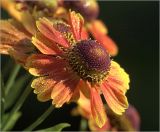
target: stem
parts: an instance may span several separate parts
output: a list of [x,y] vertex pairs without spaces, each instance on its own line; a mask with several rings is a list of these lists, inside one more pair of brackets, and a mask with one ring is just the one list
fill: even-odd
[[34,129],[44,121],[50,114],[53,110],[54,109],[52,105],[38,118],[38,119],[23,131],[32,131]]
[[87,121],[85,119],[81,118],[80,127],[80,131],[85,131],[87,128]]
[[18,73],[20,69],[20,65],[16,65],[13,70],[6,84],[5,91],[5,95],[7,95],[10,90],[10,88],[11,88]]
[[13,121],[11,120],[14,115],[21,107],[25,100],[28,96],[32,90],[30,86],[32,81],[28,84],[28,85],[25,90],[22,94],[21,96],[13,108],[10,113],[10,115],[6,120],[4,123],[3,127],[2,125],[2,130],[5,131],[7,130],[8,126],[10,123],[11,122]]
[[[1,72],[0,74],[0,78],[1,90],[0,92],[1,102],[0,112],[1,114],[0,118],[2,119],[3,118],[4,110],[4,105],[5,101],[4,96],[4,84]],[[0,131],[1,129],[2,125],[1,127],[2,121],[0,124]]]

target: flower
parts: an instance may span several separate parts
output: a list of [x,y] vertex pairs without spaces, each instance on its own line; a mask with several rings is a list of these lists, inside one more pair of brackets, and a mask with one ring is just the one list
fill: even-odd
[[23,66],[26,61],[27,57],[31,54],[35,52],[35,48],[31,43],[31,41],[32,35],[36,33],[36,20],[40,17],[44,16],[46,17],[53,16],[53,12],[56,7],[57,7],[56,2],[58,1],[48,1],[46,0],[45,2],[40,0],[41,1],[36,1],[16,0],[12,0],[14,1],[6,0],[2,0],[1,4],[2,6],[14,19],[5,20],[1,20],[0,23],[2,25],[0,28],[0,41],[1,39],[0,46],[0,53],[12,56],[17,62]]
[[129,87],[129,78],[127,73],[121,68],[119,64],[114,61],[110,60],[110,57],[106,49],[99,43],[95,40],[87,39],[83,39],[83,35],[82,29],[84,21],[82,16],[74,11],[70,11],[69,16],[69,23],[65,23],[64,21],[44,18],[40,18],[36,23],[38,30],[36,34],[32,39],[32,42],[37,48],[41,53],[34,54],[27,58],[26,66],[30,73],[35,76],[38,76],[38,78],[34,79],[31,86],[34,88],[34,93],[36,93],[38,100],[45,102],[52,99],[52,104],[56,107],[61,107],[65,103],[78,100],[81,92],[88,98],[90,98],[92,115],[98,126],[101,127],[105,124],[106,120],[107,120],[106,115],[100,95],[103,94],[110,108],[116,113],[120,115],[123,113],[128,106],[128,102],[125,94]]
[[99,13],[99,6],[96,0],[89,0],[85,1],[87,0],[70,1],[64,1],[66,0],[62,1],[63,2],[63,6],[67,8],[72,9],[78,12],[80,12],[85,19],[86,20],[88,21],[96,19]]
[[1,27],[0,25],[0,53],[2,54],[11,55],[17,62],[23,66],[24,66],[26,60],[29,55],[30,54],[34,52],[35,50],[34,46],[31,43],[31,34],[28,32],[26,30],[23,26],[23,25],[18,22],[14,20],[10,19],[11,20],[1,20],[0,23]]
[[108,116],[108,120],[106,122],[101,128],[99,127],[98,126],[92,116],[91,110],[90,107],[90,100],[86,98],[82,93],[81,96],[79,100],[78,101],[78,106],[71,111],[71,114],[74,116],[80,115],[84,118],[88,120],[88,123],[90,130],[95,131],[139,131],[140,129],[140,118],[139,114],[135,108],[131,104],[129,107],[122,116],[119,116],[114,113],[114,112],[109,109],[107,105],[105,105],[105,111],[106,111]]
[[110,54],[110,55],[115,56],[118,54],[118,48],[116,44],[111,38],[108,34],[108,29],[105,25],[101,20],[97,19],[99,12],[99,6],[97,1],[95,0],[80,0],[76,1],[64,1],[63,4],[64,7],[70,9],[74,10],[82,14],[82,15],[85,19],[86,20],[84,30],[87,30],[89,34],[90,32],[94,38],[105,47]]

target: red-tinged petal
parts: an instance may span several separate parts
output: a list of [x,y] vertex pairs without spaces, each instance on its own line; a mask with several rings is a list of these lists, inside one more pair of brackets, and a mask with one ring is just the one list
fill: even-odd
[[68,103],[70,100],[75,90],[75,88],[76,88],[79,81],[79,80],[75,78],[71,75],[68,74],[68,78],[65,80],[61,81],[55,85],[55,86],[52,91],[51,98],[53,99],[52,104],[56,106],[55,107],[59,108],[60,107],[65,103]]
[[103,45],[101,46],[104,46],[107,50],[112,56],[116,56],[118,53],[118,48],[116,43],[107,35],[102,35],[104,36],[99,37],[99,39],[95,38]]
[[8,52],[11,47],[12,46],[0,44],[0,54],[9,54],[9,52]]
[[111,61],[111,67],[107,80],[107,85],[109,86],[120,90],[124,93],[126,93],[126,92],[129,88],[129,81],[130,83],[129,75],[125,72],[123,68],[121,68],[119,64],[117,62],[113,61]]
[[108,34],[108,30],[104,23],[100,20],[93,20],[88,26],[88,27],[91,32],[96,32],[96,33],[100,35],[98,36]]
[[81,31],[84,23],[84,19],[83,18],[80,14],[73,11],[70,11],[69,14],[69,19],[71,27],[73,33],[75,38],[77,41],[81,39]]
[[[0,41],[1,39],[0,46],[0,52],[3,53],[8,54],[8,52],[10,49],[11,48],[16,48],[14,47],[21,49],[19,50],[26,52],[24,51],[29,51],[31,50],[28,45],[29,40],[28,36],[26,36],[23,32],[18,29],[17,28],[15,24],[14,25],[12,20],[1,20],[0,23],[1,27],[0,25]],[[18,22],[13,22],[16,23]],[[31,45],[30,47],[32,47]]]
[[34,17],[31,15],[31,12],[30,14],[28,10],[24,11],[22,11],[21,14],[21,20],[20,20],[23,25],[30,34],[34,35],[36,32],[36,25]]
[[63,60],[59,58],[52,56],[48,56],[41,54],[34,54],[29,57],[28,58],[26,64],[26,68],[30,70],[29,71],[32,75],[39,76],[45,75],[54,74],[58,72],[62,72],[62,70],[64,70],[66,62]]
[[108,119],[106,122],[102,127],[103,128],[99,128],[95,122],[93,118],[90,118],[88,122],[89,127],[91,131],[107,131],[111,130],[111,125]]
[[91,115],[91,110],[90,99],[86,98],[84,94],[81,92],[80,93],[80,97],[78,101],[78,105],[81,107],[82,111],[85,111],[81,113],[87,113],[87,115],[82,115],[85,117],[90,117]]
[[90,98],[90,91],[88,85],[86,84],[87,83],[82,80],[80,80],[79,84],[80,90],[86,98]]
[[40,18],[39,21],[36,22],[37,27],[38,29],[43,35],[54,43],[58,43],[60,45],[64,47],[69,47],[69,44],[64,37],[62,33],[58,31],[53,27],[53,23],[46,18]]
[[82,40],[87,40],[89,37],[88,33],[85,27],[82,28],[81,37]]
[[43,102],[47,101],[51,99],[51,94],[52,90],[55,85],[56,81],[55,82],[54,78],[44,77],[40,77],[38,78],[33,80],[33,81],[31,85],[32,88],[34,88],[34,93],[38,95],[37,96],[38,100]]
[[52,55],[59,54],[63,52],[59,50],[57,45],[56,44],[56,43],[51,42],[39,32],[37,32],[35,36],[36,37],[32,37],[32,42],[43,54]]
[[105,84],[104,82],[103,85],[101,87],[102,92],[108,105],[112,110],[114,112],[119,115],[121,115],[125,110],[126,109],[128,108],[128,102],[126,96],[118,89],[114,89],[111,87],[107,86],[106,82]]
[[80,91],[81,85],[81,81],[79,81],[75,89],[71,99],[71,100],[69,101],[74,102],[72,101],[77,102],[78,99],[79,101],[80,95]]
[[[107,34],[107,28],[105,32],[105,29],[98,21],[98,25],[97,23],[92,25],[92,24],[88,26],[89,30],[95,39],[101,44],[103,45],[101,46],[104,46],[109,53],[113,56],[117,55],[118,53],[118,48],[116,44],[108,35],[104,34],[106,32]],[[99,25],[100,27],[97,26]]]
[[106,121],[107,120],[105,111],[103,105],[101,98],[98,92],[95,88],[91,88],[91,107],[92,115],[95,121],[100,128],[103,127]]
[[27,59],[29,55],[23,52],[24,51],[20,52],[18,51],[20,50],[16,50],[11,48],[8,52],[10,56],[14,58],[16,62],[20,64],[24,67],[25,67],[25,64]]

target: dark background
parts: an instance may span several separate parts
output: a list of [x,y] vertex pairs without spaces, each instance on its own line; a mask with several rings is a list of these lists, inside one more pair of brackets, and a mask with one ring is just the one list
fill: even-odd
[[[159,73],[159,12],[159,6],[158,1],[149,2],[138,2],[134,1],[130,2],[122,2],[100,1],[100,12],[99,19],[103,20],[109,29],[109,35],[115,40],[118,45],[119,49],[119,54],[113,59],[120,63],[123,68],[129,73],[131,81],[130,85],[130,89],[127,93],[127,96],[130,103],[136,107],[140,114],[141,118],[141,130],[159,130]],[[30,96],[26,101],[22,108],[23,115],[17,123],[13,130],[22,130],[36,119],[50,104],[50,102],[46,103],[41,103],[36,100],[36,96],[32,92]],[[70,105],[65,105],[64,107],[54,111],[45,122],[40,125],[37,129],[48,127],[61,122],[69,122],[72,126],[64,130],[78,130],[79,127],[80,117],[70,117],[70,109],[75,106],[72,104]],[[2,72],[3,70],[3,66],[10,58],[2,55]],[[5,12],[2,12],[2,18],[7,18]],[[21,72],[25,72],[23,69]]]

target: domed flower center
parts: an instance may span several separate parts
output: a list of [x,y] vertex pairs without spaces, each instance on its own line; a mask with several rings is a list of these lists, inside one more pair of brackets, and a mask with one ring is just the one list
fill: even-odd
[[78,75],[84,80],[86,80],[94,84],[96,83],[100,83],[107,75],[110,67],[110,57],[106,50],[99,44],[96,41],[92,40],[85,40],[78,42],[69,53],[69,63],[73,70],[73,71],[77,72]]

